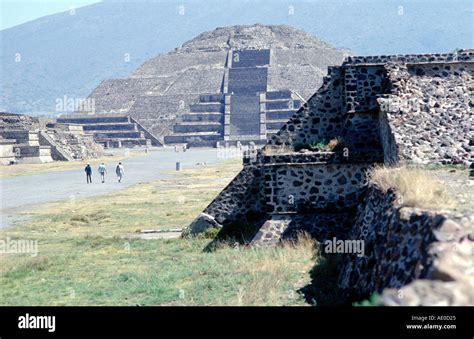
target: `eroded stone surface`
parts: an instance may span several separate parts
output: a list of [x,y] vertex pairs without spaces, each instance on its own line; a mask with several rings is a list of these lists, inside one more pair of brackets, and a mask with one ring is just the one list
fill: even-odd
[[[287,236],[292,239],[301,231],[308,231],[318,242],[333,236],[342,239],[364,241],[365,253],[361,256],[346,255],[342,263],[338,284],[348,299],[357,300],[390,289],[406,288],[406,301],[395,301],[387,296],[392,292],[387,291],[386,304],[472,304],[473,214],[465,208],[458,211],[434,211],[405,207],[398,204],[399,194],[393,190],[383,192],[373,185],[367,187],[366,173],[368,168],[376,164],[396,165],[400,160],[441,164],[470,164],[472,160],[472,102],[469,93],[472,89],[474,50],[463,50],[456,54],[361,57],[348,58],[340,67],[330,67],[321,87],[268,142],[264,149],[251,153],[244,161],[244,169],[235,179],[205,210],[224,226],[239,223],[250,213],[263,221],[252,244],[276,244]],[[337,137],[343,139],[343,149],[332,153],[310,151],[312,145]],[[342,228],[327,220],[341,220]],[[293,152],[297,146],[306,150],[299,153]],[[358,207],[357,213],[345,210]],[[418,282],[421,278],[429,282]],[[456,291],[449,291],[451,285]]]
[[[353,228],[349,236],[350,239],[359,239],[365,241],[365,256],[360,258],[345,257],[339,278],[338,285],[349,299],[363,299],[375,292],[384,293],[387,288],[398,289],[388,292],[385,304],[397,303],[401,305],[408,305],[420,303],[424,305],[434,304],[438,297],[448,303],[445,297],[433,295],[449,289],[441,285],[445,282],[455,282],[464,292],[471,291],[461,299],[450,299],[450,303],[461,303],[474,298],[473,290],[474,282],[474,242],[470,235],[474,233],[474,216],[470,214],[460,214],[448,211],[433,212],[415,208],[401,207],[395,191],[385,193],[373,185],[369,190],[365,202],[360,208]],[[407,300],[394,301],[392,297],[397,295],[395,291],[418,279],[428,279],[438,281],[434,284],[430,283],[422,284],[407,288]],[[432,291],[424,295],[416,295],[423,289]]]
[[383,292],[378,303],[381,306],[459,306],[474,305],[474,289],[472,285],[465,284],[458,282],[446,282],[431,280],[419,279],[399,289],[390,288]]

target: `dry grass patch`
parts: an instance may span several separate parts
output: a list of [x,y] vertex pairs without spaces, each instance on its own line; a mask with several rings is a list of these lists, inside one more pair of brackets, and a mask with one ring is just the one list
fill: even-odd
[[329,151],[335,152],[339,151],[343,151],[347,146],[346,147],[346,143],[342,137],[338,137],[331,139],[326,146],[326,150]]
[[456,208],[456,201],[448,192],[442,182],[438,180],[429,172],[420,168],[412,168],[402,167],[398,168],[376,167],[369,174],[371,181],[385,191],[393,187],[403,198],[402,203],[404,206],[434,209]]
[[134,186],[105,196],[89,197],[87,205],[82,199],[48,204],[31,213],[31,222],[16,227],[0,230],[0,237],[38,240],[38,258],[20,254],[0,254],[0,305],[48,305],[52,306],[75,305],[293,305],[308,305],[298,290],[310,281],[309,272],[317,259],[311,240],[302,238],[298,244],[287,243],[273,248],[260,248],[234,247],[221,242],[214,252],[202,251],[211,241],[203,238],[147,240],[131,238],[127,235],[139,229],[167,229],[188,225],[239,170],[240,161],[232,160],[225,163],[177,172],[168,179]]
[[281,146],[276,146],[268,145],[264,147],[263,150],[264,155],[272,155],[289,154],[294,152],[294,150],[292,146],[285,145]]
[[[231,251],[229,245],[224,245],[225,249],[221,248],[216,253],[224,252],[225,260],[234,266],[239,268],[237,273],[243,273],[247,275],[246,284],[235,290],[235,295],[232,299],[219,302],[219,305],[241,306],[244,305],[288,305],[299,299],[301,301],[302,296],[295,293],[298,289],[309,283],[310,277],[306,274],[314,264],[316,246],[314,240],[307,236],[301,235],[296,242],[287,241],[279,246],[263,248],[245,248]],[[299,267],[303,269],[301,272],[302,276],[298,280],[291,277],[291,271],[288,267]],[[288,284],[293,280],[295,284]],[[286,294],[281,292],[286,290]],[[305,279],[301,279],[303,275]]]
[[217,164],[170,173],[170,178],[135,185],[119,191],[100,196],[84,198],[67,201],[47,203],[30,209],[25,214],[32,218],[34,222],[8,229],[9,234],[21,237],[25,237],[26,232],[36,236],[39,231],[44,235],[56,232],[63,236],[95,236],[108,237],[121,236],[141,230],[148,229],[159,229],[182,228],[188,225],[231,180],[238,172],[242,165],[235,159]]

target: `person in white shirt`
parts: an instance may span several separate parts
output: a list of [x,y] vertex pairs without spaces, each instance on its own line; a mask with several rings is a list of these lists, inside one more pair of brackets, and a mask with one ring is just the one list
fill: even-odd
[[98,168],[98,171],[101,177],[102,183],[106,182],[105,181],[105,175],[107,172],[106,167],[104,163],[101,163]]

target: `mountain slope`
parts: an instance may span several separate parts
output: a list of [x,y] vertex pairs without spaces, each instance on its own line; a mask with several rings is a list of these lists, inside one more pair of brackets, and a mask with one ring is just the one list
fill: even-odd
[[[181,11],[178,3],[174,1],[104,2],[76,9],[74,16],[67,12],[44,17],[0,32],[2,43],[0,62],[2,67],[0,109],[6,111],[36,113],[40,112],[55,113],[56,101],[65,95],[70,98],[83,98],[104,79],[127,76],[138,66],[148,59],[176,47],[197,34],[221,26],[261,23],[266,24],[286,24],[301,28],[337,47],[349,48],[356,54],[422,53],[451,51],[457,47],[471,47],[473,39],[471,23],[474,19],[472,4],[470,0],[434,1],[411,1],[387,0],[287,2],[266,0],[240,1],[195,0],[186,2]],[[399,6],[404,6],[401,13]]]
[[[320,86],[328,66],[340,64],[349,53],[345,50],[337,49],[301,30],[285,25],[266,25],[256,24],[223,27],[203,33],[168,53],[159,55],[146,61],[128,78],[104,80],[89,96],[89,102],[94,102],[94,112],[98,114],[105,113],[128,113],[149,129],[159,138],[171,134],[171,128],[182,115],[190,112],[190,105],[197,103],[200,94],[219,94],[226,82],[225,70],[229,51],[243,49],[270,49],[270,63],[268,67],[268,77],[265,81],[268,91],[290,90],[307,99]],[[90,109],[79,112],[83,114],[90,114]]]

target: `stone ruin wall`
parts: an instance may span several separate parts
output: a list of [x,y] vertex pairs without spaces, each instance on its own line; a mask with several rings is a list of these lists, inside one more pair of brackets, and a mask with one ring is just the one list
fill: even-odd
[[[299,143],[304,144],[322,137],[330,138],[346,134],[346,141],[354,146],[358,137],[367,137],[366,133],[360,133],[362,127],[368,127],[365,132],[376,131],[377,135],[364,141],[369,148],[378,141],[382,141],[387,163],[393,163],[399,160],[429,163],[457,164],[464,162],[467,166],[474,161],[472,149],[474,145],[473,112],[474,68],[473,51],[460,52],[457,57],[452,54],[368,57],[348,57],[341,67],[330,67],[321,87],[308,101],[268,143],[266,147],[273,148],[290,147]],[[350,133],[350,127],[359,120],[363,123],[355,129],[354,133]]]
[[[275,244],[275,236],[285,240],[304,229],[320,242],[337,234],[339,239],[361,239],[367,243],[367,256],[362,258],[347,257],[340,269],[339,286],[350,300],[359,300],[377,292],[383,292],[381,304],[421,304],[426,303],[473,304],[472,277],[461,278],[462,265],[454,264],[458,259],[465,263],[472,262],[473,237],[465,235],[473,230],[474,217],[454,215],[447,211],[435,213],[397,205],[396,192],[381,192],[372,185],[366,186],[365,169],[376,164],[396,165],[401,161],[414,161],[411,145],[417,145],[420,137],[434,141],[431,152],[420,156],[424,162],[459,164],[459,159],[467,165],[472,161],[472,101],[469,95],[471,90],[474,53],[468,49],[457,54],[374,57],[349,57],[341,67],[332,67],[318,92],[270,139],[265,148],[244,158],[244,169],[205,210],[209,222],[219,219],[214,228],[239,223],[247,213],[268,219],[258,228],[251,244]],[[291,153],[294,145],[341,136],[355,136],[356,141],[349,142],[351,156],[343,158],[341,154],[319,155]],[[309,203],[313,200],[337,201],[337,190],[341,193],[342,201],[346,203],[349,195],[356,192],[358,196],[348,203],[361,206],[354,214],[338,212],[337,205],[324,212],[324,203],[314,206]],[[337,178],[348,178],[349,174],[361,173],[359,190],[346,187]],[[414,96],[424,104],[416,111],[395,105]],[[453,157],[444,150],[440,140],[449,136],[459,146]],[[402,289],[416,296],[411,299],[396,299],[392,288]],[[331,189],[321,191],[319,187],[332,178]],[[290,208],[287,202],[288,196],[292,196],[298,203]],[[448,293],[450,287],[458,287],[464,294]],[[457,245],[463,250],[454,253],[448,248]],[[432,292],[436,301],[425,299]],[[357,140],[358,131],[367,138]],[[449,128],[445,125],[447,117],[451,117]],[[272,212],[294,212],[288,215]],[[441,240],[443,231],[448,241]],[[321,180],[315,181],[315,175],[319,175]],[[336,220],[340,227],[329,221]]]
[[196,233],[206,229],[210,226],[219,228],[232,225],[238,222],[249,220],[251,216],[257,216],[262,214],[261,211],[265,209],[265,204],[264,197],[260,194],[264,189],[261,169],[251,166],[245,166],[229,184],[203,211],[196,219],[191,227],[188,227],[187,232]]
[[[349,157],[345,160],[351,163],[359,163],[364,162],[368,165],[375,163],[393,164],[400,160],[411,160],[402,156],[396,135],[404,127],[391,118],[384,105],[380,106],[380,100],[372,99],[378,97],[382,100],[395,91],[396,87],[392,82],[394,78],[386,75],[391,73],[391,64],[382,64],[387,61],[410,62],[452,62],[454,57],[451,53],[438,55],[365,57],[348,57],[341,67],[330,67],[321,87],[308,101],[281,129],[278,133],[271,137],[264,149],[257,152],[256,159],[263,158],[266,151],[278,153],[291,152],[294,146],[324,139],[327,141],[333,137],[344,136],[355,140],[345,140],[349,145]],[[262,201],[262,199],[252,199],[237,208],[241,211],[237,214],[217,212],[230,209],[225,205],[236,196],[240,197],[242,193],[240,187],[241,181],[236,179],[223,192],[225,199],[220,196],[206,208],[205,213],[219,215],[219,224],[237,223],[237,219],[222,216],[236,215],[240,216],[252,211],[262,211],[260,202],[253,207],[251,201]],[[265,175],[259,165],[260,159],[253,163],[247,162],[242,174],[247,179],[243,182],[252,182],[255,178],[253,174],[257,173],[260,178]],[[474,52],[460,53],[456,62],[463,61],[465,69],[471,70]],[[307,200],[306,190],[287,188],[288,192],[295,192],[297,199]],[[439,152],[433,162],[444,162],[444,154]],[[448,73],[457,78],[457,67],[452,67]],[[416,139],[418,134],[412,131],[406,137]],[[363,139],[365,148],[357,144],[358,139]],[[433,135],[441,132],[433,125]],[[237,206],[239,198],[235,198],[231,206]],[[463,125],[458,132],[466,133]],[[419,128],[426,128],[426,124],[419,124]],[[425,69],[433,66],[421,65]],[[442,70],[441,75],[446,74],[446,70]],[[470,138],[469,134],[463,138]],[[467,119],[471,119],[469,113]],[[368,95],[369,99],[363,97]]]
[[[381,125],[390,126],[393,137],[392,143],[396,144],[399,158],[410,162],[421,163],[462,164],[469,166],[474,160],[474,116],[473,112],[474,102],[472,95],[474,88],[474,63],[459,62],[447,64],[419,64],[407,65],[394,63],[386,65],[390,89],[389,93],[378,99],[381,110]],[[394,144],[386,146],[388,153],[390,147]],[[393,155],[388,157],[397,158]]]
[[474,305],[473,277],[471,273],[474,247],[474,216],[449,212],[432,212],[416,208],[406,207],[400,204],[401,196],[394,190],[384,191],[372,184],[369,189],[364,203],[360,207],[348,239],[363,240],[365,244],[365,255],[361,257],[354,255],[346,254],[341,265],[338,285],[349,300],[363,300],[376,292],[381,294],[380,305],[399,305],[414,306],[439,304],[440,305]]
[[367,169],[365,164],[325,163],[280,163],[275,163],[264,166],[266,211],[268,213],[302,213],[314,211],[339,211],[355,207],[360,198],[361,190],[366,184],[366,178],[365,173]]
[[294,145],[307,143],[319,136],[323,136],[332,137],[337,135],[342,128],[342,115],[343,109],[342,102],[342,81],[340,68],[334,67],[328,67],[328,76],[324,77],[322,86],[307,102],[274,136],[272,136],[265,147],[273,149],[286,148],[290,148]]

